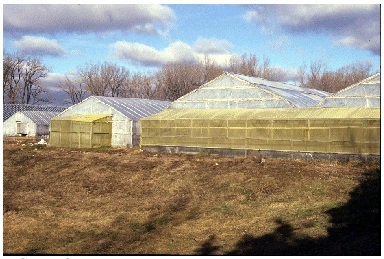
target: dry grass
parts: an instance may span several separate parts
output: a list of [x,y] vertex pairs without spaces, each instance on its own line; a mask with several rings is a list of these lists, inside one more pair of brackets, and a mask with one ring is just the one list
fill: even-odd
[[[311,162],[282,159],[268,159],[262,164],[251,158],[235,158],[204,155],[170,154],[159,154],[130,149],[108,149],[86,150],[46,147],[38,148],[15,141],[4,141],[4,170],[3,175],[4,193],[4,234],[4,253],[9,254],[203,254],[259,253],[255,242],[270,238],[276,243],[283,234],[284,246],[289,247],[304,241],[314,243],[326,240],[335,224],[329,211],[344,206],[351,200],[351,192],[360,186],[367,172],[381,173],[379,165],[349,162],[345,164],[315,161]],[[252,249],[245,250],[246,244],[251,239]],[[327,249],[316,249],[322,253]],[[343,253],[335,250],[335,254]]]

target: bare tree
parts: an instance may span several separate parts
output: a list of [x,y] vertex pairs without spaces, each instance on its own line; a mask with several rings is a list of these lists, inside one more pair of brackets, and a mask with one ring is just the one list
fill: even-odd
[[237,74],[241,74],[251,76],[260,76],[260,68],[258,63],[258,59],[255,54],[250,54],[248,58],[248,54],[244,54],[240,56],[232,56],[229,61],[229,65],[228,67],[229,71]]
[[279,81],[283,80],[286,75],[286,74],[282,69],[274,67],[271,67],[269,58],[265,58],[263,62],[263,64],[260,70],[262,72],[259,72],[260,76],[261,77],[267,80],[274,81]]
[[161,70],[156,74],[157,86],[162,93],[160,95],[161,99],[173,101],[184,95],[197,88],[204,82],[203,77],[204,77],[203,68],[200,63],[182,64],[170,64],[163,66]]
[[47,101],[40,98],[41,94],[45,91],[40,83],[40,79],[46,77],[48,70],[48,68],[44,65],[42,63],[39,59],[33,58],[35,59],[30,59],[25,62],[24,69],[23,77],[24,85],[21,97],[22,103],[37,103],[41,101]]
[[223,68],[214,63],[207,55],[204,60],[204,62],[202,62],[203,69],[203,73],[202,82],[199,84],[201,85],[210,81],[218,76],[223,73]]
[[58,86],[60,88],[67,94],[70,100],[70,104],[75,104],[80,102],[86,97],[86,93],[84,85],[84,83],[82,83],[80,79],[70,79],[68,75],[66,75],[64,81],[59,83]]
[[305,72],[306,69],[304,65],[300,69],[299,74],[300,86],[305,87],[331,92],[336,92],[356,83],[370,76],[372,69],[372,63],[365,61],[356,62],[346,66],[342,67],[335,71],[331,71],[327,69],[324,63],[316,61],[318,62],[312,62],[309,69],[309,72]]
[[84,83],[86,84],[87,90],[91,95],[104,96],[109,96],[116,97],[121,95],[124,91],[123,89],[127,83],[130,75],[129,71],[123,67],[119,67],[116,65],[105,62],[102,64],[89,64],[85,66],[78,69],[78,73]]
[[45,90],[40,83],[41,79],[46,77],[49,70],[38,58],[25,57],[21,54],[18,53],[14,54],[5,54],[3,61],[3,103],[27,103],[25,104],[43,102],[49,101],[41,97]]
[[149,99],[159,99],[157,86],[154,82],[154,77],[153,77],[139,73],[135,73],[137,74],[132,75],[132,77],[129,84],[130,86],[130,90],[131,94],[133,97]]

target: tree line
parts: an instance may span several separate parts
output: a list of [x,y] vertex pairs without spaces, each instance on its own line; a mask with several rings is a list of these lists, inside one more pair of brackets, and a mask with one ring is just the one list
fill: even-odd
[[[206,83],[220,75],[225,71],[254,77],[258,77],[273,81],[285,81],[287,77],[286,72],[279,68],[273,67],[268,58],[260,59],[255,54],[244,54],[240,56],[232,56],[226,66],[219,66],[207,56],[203,61],[191,63],[179,63],[163,65],[158,71],[151,74],[146,74],[138,72],[132,73],[127,68],[109,62],[88,64],[77,68],[75,74],[66,74],[65,79],[60,81],[56,86],[65,91],[71,105],[79,102],[89,95],[131,98],[142,98],[173,101]],[[41,79],[46,77],[49,72],[48,67],[43,64],[40,59],[24,56],[20,53],[12,54],[5,53],[3,60],[3,103],[20,103],[33,104],[51,101],[42,97],[46,90],[41,83]],[[369,62],[357,62],[343,67],[334,71],[329,70],[325,64],[320,62],[312,62],[309,67],[302,65],[297,74],[296,84],[302,87],[311,88],[331,92],[335,92],[360,81],[371,75],[373,65]]]

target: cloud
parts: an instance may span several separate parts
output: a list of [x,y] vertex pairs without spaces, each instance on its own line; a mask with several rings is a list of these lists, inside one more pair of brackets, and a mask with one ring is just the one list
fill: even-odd
[[20,51],[27,54],[34,55],[42,56],[46,55],[51,56],[62,56],[65,54],[65,50],[58,44],[57,40],[48,39],[43,37],[27,36],[23,36],[22,38],[14,43],[15,47]]
[[[112,46],[113,55],[117,58],[123,60],[127,60],[135,64],[138,64],[144,66],[160,66],[172,63],[186,63],[190,62],[203,61],[206,55],[213,61],[219,64],[223,64],[227,62],[231,56],[227,48],[223,48],[223,46],[231,45],[226,41],[222,40],[212,40],[200,38],[198,39],[193,47],[181,41],[177,41],[172,43],[167,47],[162,50],[158,50],[154,48],[144,44],[121,41],[116,42]],[[213,45],[206,48],[203,48],[201,44],[205,42],[218,42],[222,44],[215,48]]]
[[77,5],[73,4],[65,5],[45,5],[39,4],[29,5],[5,4],[3,7],[3,28],[5,32],[16,33],[48,33],[52,34],[60,32],[102,32],[115,30],[126,31],[130,31],[148,34],[165,34],[172,26],[175,19],[175,13],[168,7],[160,5],[132,5],[134,4],[124,5],[115,4],[109,5]]
[[380,55],[380,5],[349,5],[345,4],[339,5],[254,5],[244,14],[244,19],[251,23],[255,23],[262,26],[265,31],[274,31],[278,28],[290,33],[329,33],[334,36],[335,42],[341,45],[356,48],[366,49],[377,55]]
[[48,73],[46,77],[40,79],[41,83],[46,89],[50,91],[56,92],[63,91],[57,86],[60,84],[65,81],[66,74],[49,73]]
[[195,51],[199,53],[206,54],[218,54],[229,53],[231,48],[233,47],[232,44],[225,40],[213,39],[208,39],[200,37],[199,37],[195,43],[194,48]]

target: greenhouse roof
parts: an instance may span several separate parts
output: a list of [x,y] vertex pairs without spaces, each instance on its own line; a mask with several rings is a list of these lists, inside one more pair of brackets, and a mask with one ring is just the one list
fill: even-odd
[[59,112],[41,111],[18,111],[23,114],[34,122],[39,125],[49,125],[51,119],[59,114]]
[[253,109],[258,108],[299,108],[314,107],[329,94],[326,92],[303,88],[293,85],[270,81],[259,78],[224,72],[223,74],[207,83],[195,90],[181,97],[172,103],[169,108],[174,109],[222,109],[249,108]]
[[94,96],[91,98],[95,98],[108,105],[120,112],[132,120],[138,120],[141,118],[147,117],[153,114],[159,113],[165,109],[169,106],[170,102],[166,101],[155,100],[135,98],[122,98],[110,97]]
[[247,119],[270,120],[281,120],[304,119],[362,119],[360,118],[369,119],[380,119],[380,109],[376,108],[305,108],[301,109],[289,108],[278,108],[276,109],[207,109],[203,110],[199,109],[167,109],[160,113],[141,120],[163,120],[186,119],[221,119],[225,120],[230,119]]
[[56,106],[48,105],[41,105],[21,104],[3,104],[3,121],[4,121],[10,117],[15,113],[19,111],[45,111],[56,112],[60,112],[64,111],[67,107]]
[[[166,101],[155,100],[135,98],[122,98],[114,97],[94,96],[90,96],[81,102],[70,107],[67,109],[73,109],[77,106],[82,104],[91,99],[93,99],[106,105],[110,107],[114,110],[122,114],[132,120],[137,121],[141,118],[150,116],[157,113],[161,112],[169,106],[170,102]],[[107,114],[111,112],[106,111]],[[63,114],[66,112],[64,110]]]
[[112,116],[111,114],[91,114],[79,115],[75,114],[77,115],[70,115],[59,117],[53,118],[53,120],[68,120],[82,122],[91,122],[106,118]]
[[349,107],[376,108],[380,108],[381,84],[380,73],[378,73],[358,83],[348,87],[338,92],[328,96],[323,101],[319,103],[319,107]]

